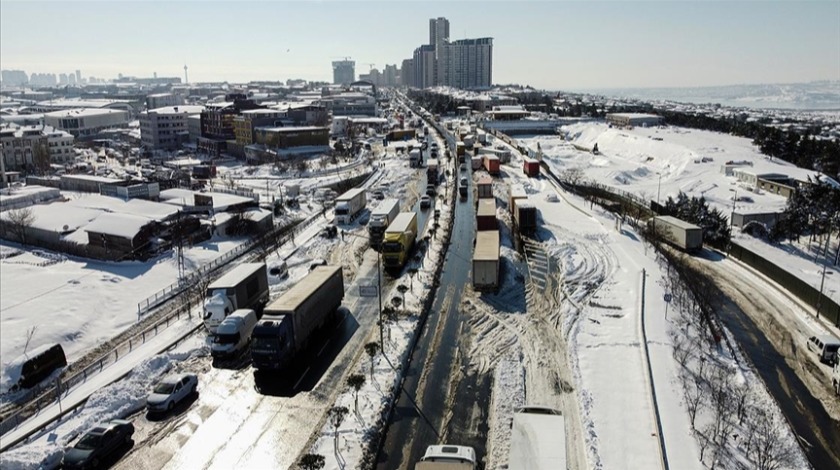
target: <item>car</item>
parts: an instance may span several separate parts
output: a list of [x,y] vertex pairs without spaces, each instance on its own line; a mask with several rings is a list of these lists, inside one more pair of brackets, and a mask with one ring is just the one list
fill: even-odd
[[368,224],[370,217],[370,213],[366,212],[359,217],[358,221],[359,225],[360,225],[364,226]]
[[378,200],[382,200],[385,198],[384,191],[382,190],[375,190],[373,193],[373,197]]
[[468,178],[465,176],[464,176],[460,178],[459,185],[462,186],[468,186],[469,182]]
[[820,361],[824,363],[833,364],[837,359],[838,351],[840,351],[840,340],[832,336],[826,335],[824,336],[812,336],[808,339],[807,344],[808,349],[814,352],[818,355]]
[[459,171],[461,172],[465,172],[467,169],[467,168],[466,164],[461,164],[459,167]]
[[545,200],[548,202],[558,202],[559,200],[558,196],[556,194],[552,193],[547,193],[545,197]]
[[429,208],[431,205],[431,197],[428,195],[423,195],[420,199],[420,207],[423,208]]
[[150,412],[159,412],[170,411],[179,403],[196,392],[198,382],[197,375],[185,373],[183,374],[177,374],[168,376],[156,384],[152,391],[148,396],[146,400],[147,410]]
[[98,468],[101,463],[123,446],[130,445],[135,426],[129,421],[118,419],[114,419],[98,425],[84,434],[82,438],[72,447],[65,450],[62,466],[67,469],[85,469]]

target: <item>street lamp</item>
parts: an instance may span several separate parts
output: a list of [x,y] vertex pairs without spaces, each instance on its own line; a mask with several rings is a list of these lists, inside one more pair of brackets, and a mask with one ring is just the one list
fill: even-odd
[[657,175],[659,175],[658,183],[657,196],[657,205],[661,204],[660,203],[660,199],[661,181],[662,176],[661,172],[657,172]]

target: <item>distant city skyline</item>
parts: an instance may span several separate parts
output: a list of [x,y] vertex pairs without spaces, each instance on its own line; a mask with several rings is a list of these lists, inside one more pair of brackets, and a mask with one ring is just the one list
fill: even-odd
[[157,2],[26,2],[2,0],[0,4],[0,68],[35,73],[69,73],[80,68],[86,77],[115,78],[121,73],[125,76],[183,76],[184,66],[188,64],[191,82],[305,79],[332,82],[332,61],[348,56],[360,66],[356,73],[365,73],[371,63],[380,70],[411,57],[414,49],[429,40],[429,19],[445,16],[451,24],[450,39],[493,37],[493,83],[515,83],[553,90],[707,86],[840,80],[840,2],[516,2],[516,9],[506,2],[426,2],[422,3],[402,2],[231,2],[227,3]]

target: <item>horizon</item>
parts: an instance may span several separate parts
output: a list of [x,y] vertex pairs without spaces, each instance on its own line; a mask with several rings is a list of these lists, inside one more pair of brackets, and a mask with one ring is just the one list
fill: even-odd
[[[191,82],[283,81],[296,78],[332,82],[331,60],[347,56],[356,61],[356,75],[367,73],[373,64],[378,70],[412,56],[413,49],[428,42],[428,19],[443,16],[450,20],[451,38],[494,37],[493,84],[515,83],[550,90],[723,87],[741,84],[787,84],[840,80],[840,2],[761,2],[739,3],[697,2],[519,2],[514,11],[504,2],[481,3],[481,13],[475,11],[476,2],[433,3],[433,8],[419,16],[416,2],[239,2],[198,4],[184,1],[163,4],[155,2],[28,2],[1,0],[0,9],[0,68],[35,73],[66,73],[80,69],[83,76],[110,79],[119,76],[183,76],[183,65],[188,65]],[[136,33],[125,34],[126,22],[140,25]],[[226,27],[206,27],[228,21]],[[342,19],[324,23],[326,16]],[[38,22],[25,21],[37,16]]]

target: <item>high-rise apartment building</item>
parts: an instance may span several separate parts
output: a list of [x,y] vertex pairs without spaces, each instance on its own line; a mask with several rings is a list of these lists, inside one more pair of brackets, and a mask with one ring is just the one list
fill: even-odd
[[429,20],[429,45],[436,46],[448,41],[450,36],[449,33],[449,21],[443,17],[433,18]]
[[333,84],[349,85],[355,81],[355,61],[350,60],[332,61],[334,79],[333,80]]
[[422,45],[414,51],[413,59],[414,77],[414,82],[413,86],[420,88],[425,88],[432,87],[438,84],[436,78],[436,66],[435,47],[431,45]]
[[416,86],[414,83],[414,63],[413,59],[404,59],[402,62],[401,71],[400,69],[401,84],[405,86],[412,87]]
[[449,42],[439,48],[437,60],[437,78],[439,84],[462,89],[489,88],[492,84],[492,58],[493,38],[479,38],[477,39],[465,39]]

